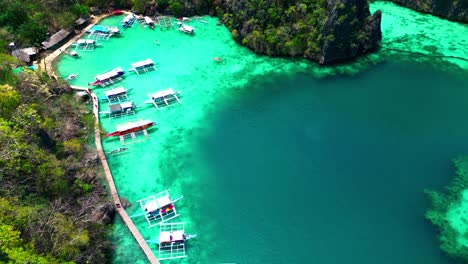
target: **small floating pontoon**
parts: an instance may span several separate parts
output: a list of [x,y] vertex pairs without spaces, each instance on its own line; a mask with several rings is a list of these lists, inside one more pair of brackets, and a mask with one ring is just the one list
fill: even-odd
[[132,62],[132,67],[131,71],[133,71],[138,75],[143,72],[143,73],[147,73],[150,69],[156,70],[154,63],[151,59],[148,59],[141,61],[133,63]]
[[103,87],[110,84],[113,84],[114,82],[122,80],[121,76],[125,73],[121,68],[117,68],[115,69],[110,71],[96,76],[95,78],[95,82],[87,85],[94,86],[95,86],[99,85]]
[[172,88],[168,88],[168,89],[148,94],[148,96],[150,100],[144,102],[147,103],[152,103],[157,109],[161,105],[169,106],[172,102],[177,102],[181,103],[177,95],[181,93],[179,92],[175,92]]
[[146,213],[145,216],[150,228],[169,220],[179,216],[174,205],[174,203],[183,198],[182,196],[174,200],[171,200],[168,189],[164,191],[138,201],[142,209]]
[[196,235],[190,235],[185,233],[185,223],[162,223],[160,226],[159,238],[158,253],[158,260],[166,260],[171,259],[182,258],[187,257],[186,253],[186,249],[185,242],[188,240],[196,237]]

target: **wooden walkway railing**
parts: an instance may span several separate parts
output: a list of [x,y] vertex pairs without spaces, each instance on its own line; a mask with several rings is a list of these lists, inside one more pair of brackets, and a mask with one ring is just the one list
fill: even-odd
[[146,241],[141,234],[133,222],[124,209],[121,205],[120,199],[115,185],[113,179],[105,154],[102,147],[101,140],[101,133],[99,125],[99,102],[97,96],[90,89],[82,87],[74,86],[70,86],[76,90],[80,90],[88,92],[91,96],[93,101],[93,112],[95,119],[95,143],[97,148],[98,156],[102,164],[104,171],[106,179],[108,183],[112,199],[114,203],[116,209],[119,214],[122,218],[125,224],[129,229],[135,239],[147,257],[151,264],[159,264],[159,262],[156,258],[152,251],[149,247]]

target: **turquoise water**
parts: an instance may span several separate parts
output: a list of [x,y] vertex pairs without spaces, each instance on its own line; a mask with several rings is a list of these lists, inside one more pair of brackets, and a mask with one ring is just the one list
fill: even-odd
[[[120,85],[133,89],[129,96],[138,105],[148,99],[146,94],[170,87],[181,92],[183,103],[159,110],[150,105],[139,108],[134,119],[151,119],[158,124],[149,131],[149,139],[128,146],[128,153],[108,158],[119,193],[134,204],[126,210],[130,215],[140,213],[137,200],[168,188],[174,196],[185,195],[177,205],[180,217],[174,221],[187,223],[186,231],[200,235],[188,243],[188,258],[181,262],[203,263],[451,263],[439,252],[434,230],[422,217],[427,204],[422,192],[424,188],[439,188],[447,182],[451,174],[450,159],[467,151],[464,138],[468,133],[467,112],[468,86],[464,61],[384,50],[351,64],[322,68],[303,60],[274,59],[256,55],[234,43],[227,29],[216,25],[217,19],[205,17],[206,24],[196,21],[189,23],[196,28],[196,36],[187,36],[175,30],[165,31],[143,28],[136,24],[120,37],[105,41],[94,51],[82,51],[79,59],[64,56],[58,65],[59,74],[64,77],[74,73],[80,73],[73,85],[86,86],[97,74],[119,67],[129,69],[131,63],[149,58],[156,62],[157,71],[138,76],[128,72]],[[145,258],[121,221],[117,219],[113,233],[116,249],[113,263],[145,263]],[[428,17],[386,3],[376,3],[372,7],[382,8],[395,22],[403,14],[418,17],[424,25]],[[454,48],[459,58],[468,54],[466,44],[454,42],[446,49],[442,49],[448,38],[446,34],[439,44],[432,39],[432,44],[440,48],[436,53],[451,56]],[[467,27],[435,18],[442,32],[446,25],[457,32],[450,37],[468,35]],[[148,229],[144,217],[134,220],[145,238],[154,239],[158,228]],[[116,125],[131,119],[110,120],[103,116],[101,120],[104,131],[114,131]],[[106,139],[103,146],[109,151],[121,147],[119,140]],[[394,23],[383,28],[383,32],[398,39]],[[106,25],[117,25],[123,17],[113,17],[102,21]],[[413,42],[403,48],[422,53],[422,47]],[[415,36],[412,31],[402,28],[398,33]],[[222,57],[222,62],[214,62],[211,57]],[[102,96],[104,89],[98,88],[95,92]],[[109,109],[102,103],[100,111]],[[426,30],[435,36],[438,32]],[[383,48],[396,48],[388,44]]]

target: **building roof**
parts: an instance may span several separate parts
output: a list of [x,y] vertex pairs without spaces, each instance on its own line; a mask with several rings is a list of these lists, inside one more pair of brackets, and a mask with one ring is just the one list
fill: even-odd
[[28,63],[31,61],[30,56],[32,56],[36,55],[37,51],[37,48],[33,47],[28,47],[30,48],[18,49],[14,50],[12,53],[13,56],[22,61]]
[[42,42],[42,46],[46,49],[48,49],[54,46],[60,42],[68,36],[71,32],[63,29],[60,30],[60,31],[51,36],[49,40],[47,41]]
[[84,19],[80,17],[80,18],[75,21],[74,24],[74,25],[79,26],[85,24],[87,21],[87,19]]

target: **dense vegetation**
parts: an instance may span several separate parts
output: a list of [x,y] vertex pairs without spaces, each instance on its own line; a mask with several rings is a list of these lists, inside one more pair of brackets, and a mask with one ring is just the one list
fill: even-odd
[[220,0],[218,11],[235,39],[259,53],[270,55],[283,55],[304,57],[324,63],[350,59],[374,49],[380,45],[381,36],[380,25],[380,10],[375,16],[370,16],[368,0],[354,0],[350,1],[336,0],[300,0],[296,1],[288,0]]
[[467,238],[468,234],[468,230],[466,230],[464,234],[457,232],[451,225],[447,219],[447,212],[454,206],[458,205],[462,199],[462,194],[464,190],[468,189],[468,157],[462,157],[454,160],[454,163],[456,170],[455,176],[449,184],[444,192],[431,191],[427,190],[426,192],[433,206],[426,212],[426,218],[437,227],[440,233],[439,235],[439,239],[441,243],[441,249],[453,258],[460,259],[467,263],[468,263],[468,247],[460,244],[458,240],[461,236]]
[[0,145],[0,242],[0,263],[105,263],[112,245],[107,239],[107,229],[112,217],[113,207],[107,200],[106,191],[97,177],[99,165],[95,151],[89,149],[89,141],[92,135],[93,118],[89,109],[76,100],[65,83],[53,80],[41,72],[26,71],[18,75],[12,73],[11,66],[17,63],[13,58],[0,52]]

